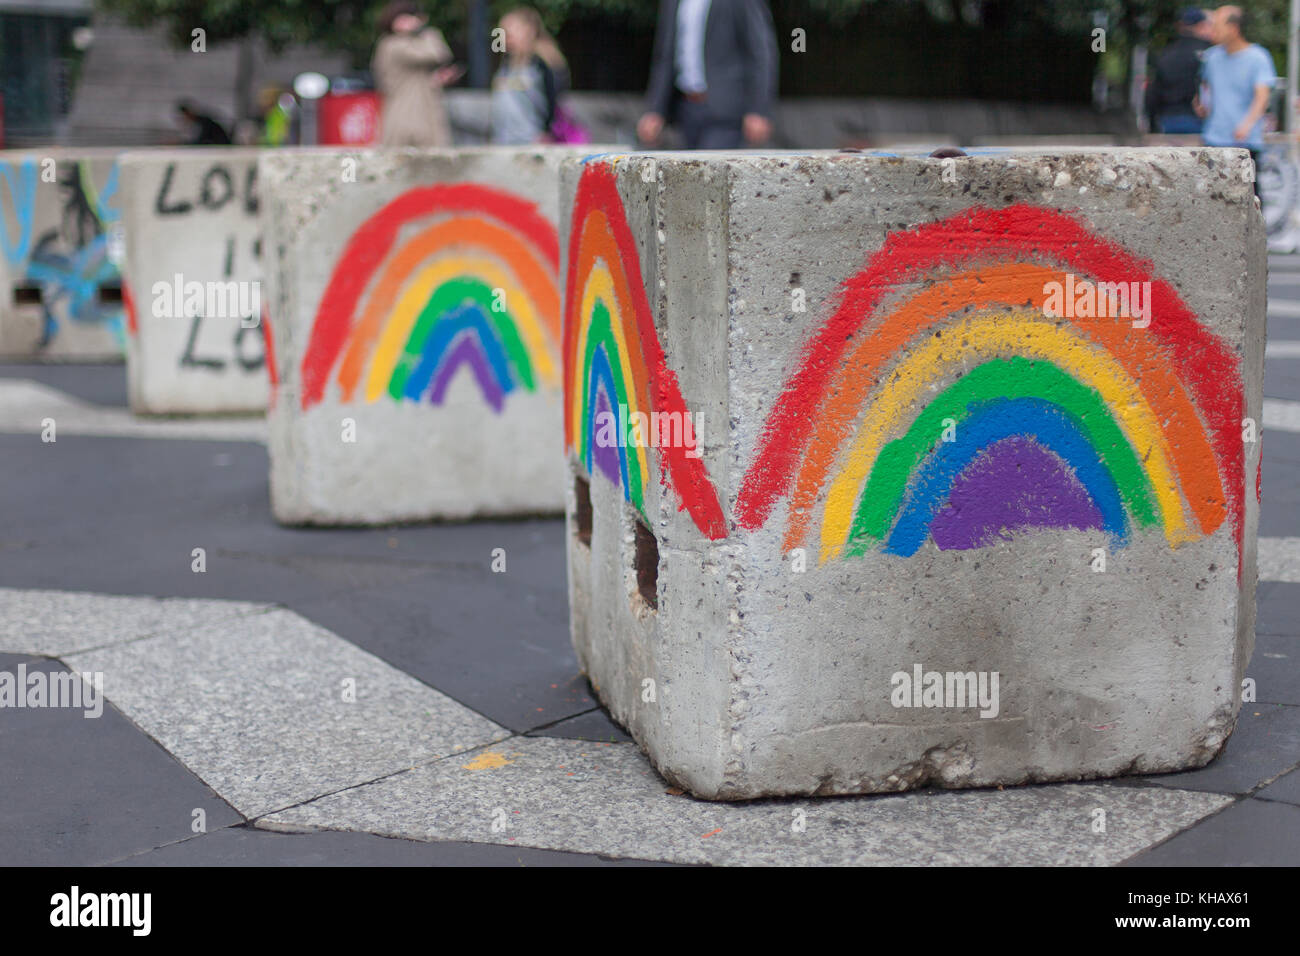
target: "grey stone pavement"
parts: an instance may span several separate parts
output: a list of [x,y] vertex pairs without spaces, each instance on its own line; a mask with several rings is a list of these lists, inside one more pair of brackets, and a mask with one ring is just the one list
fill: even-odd
[[[1222,756],[1198,772],[1074,784],[849,798],[709,804],[672,791],[592,699],[568,642],[563,521],[488,522],[345,530],[281,529],[269,515],[264,424],[258,420],[137,421],[127,412],[123,367],[0,365],[0,671],[100,673],[107,703],[96,720],[73,708],[0,709],[0,863],[46,865],[346,865],[889,864],[1300,865],[1300,256],[1272,258],[1258,639],[1248,674],[1258,686]],[[506,548],[507,572],[490,571],[493,548]],[[40,441],[45,417],[56,418],[58,441]],[[1093,832],[1098,809],[1105,810],[1106,832]],[[206,570],[192,569],[200,547]]]

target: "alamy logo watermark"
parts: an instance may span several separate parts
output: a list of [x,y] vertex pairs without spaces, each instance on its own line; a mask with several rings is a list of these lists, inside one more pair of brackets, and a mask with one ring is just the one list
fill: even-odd
[[14,672],[0,671],[0,708],[67,708],[84,709],[84,718],[99,718],[103,712],[103,674],[99,672],[78,672],[58,671],[51,673],[41,670],[28,671],[26,664],[19,664]]
[[999,712],[999,672],[949,672],[923,671],[922,664],[916,663],[911,673],[899,671],[891,675],[891,703],[896,708],[979,708],[980,718],[996,718]]
[[[684,448],[687,458],[701,458],[698,446],[698,426],[703,426],[703,415],[694,416],[690,411],[678,412],[629,412],[628,407],[620,402],[617,415],[613,411],[603,410],[595,415],[596,432],[594,441],[599,448],[653,447],[658,448]],[[626,423],[626,427],[620,431],[619,422]]]
[[1094,282],[1078,279],[1067,272],[1064,283],[1053,281],[1045,283],[1043,288],[1044,302],[1042,308],[1045,315],[1052,318],[1131,318],[1133,328],[1147,328],[1151,320],[1151,281],[1111,282]]
[[176,273],[172,282],[159,280],[152,285],[152,315],[156,318],[180,318],[193,317],[238,319],[249,327],[255,326],[261,317],[260,281],[186,281],[182,274]]
[[134,936],[148,936],[151,931],[151,893],[81,893],[78,886],[73,885],[68,893],[56,893],[51,898],[50,925],[56,927],[130,927]]

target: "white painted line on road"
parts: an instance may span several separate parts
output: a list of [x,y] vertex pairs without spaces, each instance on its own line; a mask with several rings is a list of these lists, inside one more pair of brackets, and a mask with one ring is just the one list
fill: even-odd
[[1300,301],[1285,299],[1269,299],[1267,305],[1267,315],[1276,318],[1300,318]]
[[1300,402],[1275,399],[1263,399],[1263,425],[1266,430],[1275,430],[1300,433]]
[[1278,538],[1259,538],[1258,543],[1259,580],[1289,583],[1300,583],[1300,537],[1282,537]]
[[1300,341],[1272,341],[1267,343],[1265,357],[1275,359],[1300,358]]

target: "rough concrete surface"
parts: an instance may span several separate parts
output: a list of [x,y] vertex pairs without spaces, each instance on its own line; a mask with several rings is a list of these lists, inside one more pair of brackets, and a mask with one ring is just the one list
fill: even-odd
[[48,361],[102,361],[122,358],[125,315],[120,298],[121,202],[116,149],[52,149],[0,152],[0,228],[4,238],[0,253],[0,356]]
[[[571,476],[568,496],[570,589],[575,650],[602,699],[665,775],[700,796],[726,799],[1004,784],[1191,769],[1211,761],[1231,732],[1253,640],[1258,441],[1264,352],[1265,244],[1244,152],[1228,150],[1015,150],[975,156],[641,154],[568,164],[563,179],[566,267],[577,269],[565,306],[578,343],[565,395]],[[662,412],[676,401],[699,417],[703,469],[668,451],[601,448],[595,423],[604,408]],[[595,249],[605,229],[630,291],[603,294]],[[610,364],[630,368],[631,385],[599,379],[600,349]],[[622,342],[601,335],[600,302],[623,329]],[[1127,303],[1097,286],[1124,282]],[[590,494],[590,544],[579,534]],[[658,559],[636,544],[652,530]]]
[[562,506],[560,435],[557,167],[570,150],[484,148],[461,150],[338,151],[267,154],[259,161],[271,333],[276,383],[271,410],[271,499],[277,519],[292,524],[350,524],[558,512]]
[[256,174],[257,148],[224,148],[132,151],[121,155],[122,203],[126,242],[124,276],[128,309],[127,371],[131,409],[138,414],[256,413],[265,409],[268,391],[265,342],[260,324],[263,306]]

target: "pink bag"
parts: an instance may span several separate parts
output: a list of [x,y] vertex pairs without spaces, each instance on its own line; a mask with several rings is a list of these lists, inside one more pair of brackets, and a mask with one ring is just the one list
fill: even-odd
[[585,144],[591,141],[590,135],[586,128],[577,120],[575,116],[562,105],[558,103],[555,108],[554,117],[550,129],[551,135],[556,143],[569,144]]

